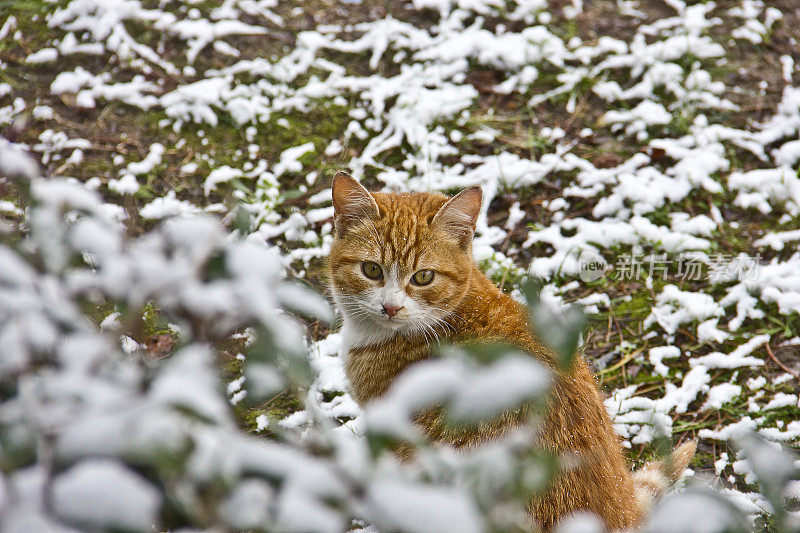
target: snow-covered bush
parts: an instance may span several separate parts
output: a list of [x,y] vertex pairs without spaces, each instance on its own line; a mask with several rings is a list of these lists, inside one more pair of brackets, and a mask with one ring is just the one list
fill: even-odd
[[[439,452],[421,442],[417,452],[421,469],[411,470],[388,458],[388,448],[399,440],[420,441],[409,419],[432,403],[450,402],[462,419],[472,417],[470,394],[506,371],[542,376],[505,400],[515,402],[541,395],[548,379],[530,358],[507,357],[479,370],[463,353],[445,358],[406,377],[386,400],[365,415],[364,437],[332,430],[326,419],[313,420],[303,437],[284,431],[277,439],[255,438],[241,430],[223,390],[215,362],[216,346],[234,333],[249,338],[244,368],[248,401],[257,401],[289,387],[309,387],[312,378],[301,324],[289,312],[329,320],[331,311],[322,298],[285,279],[277,252],[234,232],[228,235],[220,221],[204,216],[171,219],[137,238],[126,237],[117,209],[75,182],[39,179],[34,165],[7,144],[0,148],[0,174],[14,178],[21,196],[30,200],[25,229],[1,236],[0,255],[0,525],[1,531],[143,530],[180,528],[312,531],[341,531],[360,517],[388,530],[443,530],[476,531],[525,523],[524,503],[515,498],[517,485],[527,479],[543,480],[523,432],[467,458]],[[172,329],[178,343],[173,355],[157,360],[132,339],[147,306],[157,308]],[[99,327],[94,324],[98,309],[108,310]],[[445,384],[429,395],[431,380]]]
[[[292,313],[328,321],[331,312],[324,300],[286,278],[276,251],[237,232],[228,233],[220,221],[204,216],[171,219],[138,237],[127,236],[118,210],[76,182],[40,179],[33,164],[8,144],[0,144],[0,176],[11,178],[28,207],[24,228],[0,233],[0,530],[7,532],[54,531],[250,530],[257,531],[337,531],[364,527],[362,519],[381,531],[506,531],[526,529],[525,495],[545,487],[553,470],[553,460],[532,445],[536,420],[502,440],[466,454],[439,449],[426,443],[410,421],[418,411],[440,404],[460,423],[471,423],[527,401],[542,405],[548,384],[547,372],[529,357],[501,352],[489,357],[453,349],[403,375],[388,396],[365,411],[360,435],[334,425],[308,402],[304,432],[276,431],[274,438],[256,438],[242,430],[224,393],[215,362],[220,343],[236,334],[248,338],[244,370],[248,401],[257,401],[291,387],[309,389],[313,377],[301,323]],[[669,497],[655,512],[650,531],[729,531],[748,526],[738,511],[716,492],[705,490]],[[755,440],[744,447],[751,473],[763,484],[765,505],[772,505],[777,530],[793,531],[793,517],[782,511],[786,488],[796,474],[794,460]],[[147,306],[158,308],[178,341],[170,356],[156,360],[132,339]],[[414,464],[401,464],[390,450],[401,441],[415,450]],[[512,390],[497,386],[509,375],[530,377]],[[571,527],[584,529],[592,522],[577,516]]]

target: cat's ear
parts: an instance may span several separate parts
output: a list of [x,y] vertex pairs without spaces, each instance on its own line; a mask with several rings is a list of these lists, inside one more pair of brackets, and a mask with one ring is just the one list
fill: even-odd
[[369,191],[347,173],[339,171],[335,174],[332,184],[332,192],[335,226],[337,234],[341,235],[348,224],[366,218],[377,218],[379,213],[377,204]]
[[432,224],[450,232],[460,240],[465,247],[469,245],[475,230],[475,226],[480,212],[482,200],[482,190],[477,184],[462,191],[446,202],[439,210],[433,219]]

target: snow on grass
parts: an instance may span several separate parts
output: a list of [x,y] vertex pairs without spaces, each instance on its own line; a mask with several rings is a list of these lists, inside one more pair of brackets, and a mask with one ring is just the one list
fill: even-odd
[[[561,11],[540,0],[413,0],[390,14],[324,24],[311,21],[284,46],[271,46],[283,26],[297,23],[275,2],[227,2],[220,6],[160,4],[150,9],[138,1],[75,0],[50,6],[43,18],[49,37],[18,57],[29,68],[53,70],[34,98],[0,82],[0,125],[21,123],[33,112],[32,138],[23,141],[54,176],[68,172],[92,184],[104,183],[112,198],[146,221],[223,209],[240,202],[250,217],[251,238],[280,245],[284,264],[314,280],[332,239],[330,196],[324,188],[333,168],[343,167],[389,190],[451,191],[477,183],[483,187],[485,203],[478,224],[474,255],[498,281],[528,273],[544,279],[559,300],[577,300],[594,307],[593,338],[610,338],[591,355],[619,357],[624,340],[648,356],[635,360],[644,367],[631,384],[625,367],[608,377],[609,409],[627,446],[647,444],[661,432],[687,427],[708,442],[738,434],[745,428],[797,445],[797,382],[772,380],[767,349],[800,335],[800,237],[796,228],[800,214],[800,87],[795,86],[797,67],[788,55],[780,57],[780,96],[758,120],[738,120],[737,93],[724,69],[738,58],[729,38],[742,45],[767,42],[789,15],[749,0],[725,3],[668,1],[655,10],[646,2],[620,2],[615,16],[629,33],[587,36],[574,29],[571,20],[593,7],[576,1]],[[359,410],[346,391],[336,332],[312,344],[308,355],[318,376],[308,400],[330,419],[358,418]],[[77,129],[65,126],[63,106],[108,117],[117,107],[151,113],[158,128],[153,139],[122,138],[107,146],[91,134],[91,121]],[[667,273],[624,279],[627,259],[650,255],[667,259]],[[607,276],[592,284],[579,283],[583,251],[603,256],[611,267]],[[749,276],[720,274],[718,257],[743,254],[757,261]],[[0,28],[3,43],[27,37],[17,33],[21,16],[11,17]],[[5,173],[35,172],[26,161],[7,155],[0,163]],[[703,418],[706,410],[750,409],[750,416],[724,415],[716,425]],[[676,267],[678,255],[698,265],[700,279],[690,279]],[[777,355],[796,370],[796,348],[786,344]],[[268,497],[253,487],[228,503],[235,510],[239,499]],[[212,292],[190,305],[224,305]],[[300,426],[311,419],[300,411],[285,425]],[[101,63],[65,61],[73,55],[103,58]],[[19,216],[4,197],[0,215]],[[618,156],[609,164],[597,156],[598,149]],[[783,410],[791,414],[767,419],[760,412]],[[759,68],[750,68],[746,75],[759,80]],[[643,376],[655,377],[657,386],[646,385]],[[0,73],[15,66],[0,62]],[[259,430],[270,421],[258,417]]]

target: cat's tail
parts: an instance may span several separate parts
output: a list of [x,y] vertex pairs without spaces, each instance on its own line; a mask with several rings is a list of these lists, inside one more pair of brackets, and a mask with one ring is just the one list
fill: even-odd
[[672,485],[677,482],[693,457],[696,451],[697,441],[689,441],[679,446],[668,456],[647,463],[638,470],[632,473],[632,479],[634,486],[636,502],[643,516],[647,514],[655,501]]

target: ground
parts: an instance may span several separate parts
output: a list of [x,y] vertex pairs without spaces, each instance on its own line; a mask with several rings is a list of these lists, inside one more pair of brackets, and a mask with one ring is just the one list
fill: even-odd
[[[331,237],[330,179],[336,169],[347,169],[372,189],[455,191],[478,182],[488,198],[477,230],[476,257],[495,280],[511,293],[528,274],[544,281],[544,299],[555,308],[572,302],[585,305],[590,319],[582,352],[595,368],[617,427],[636,465],[657,453],[657,434],[671,433],[672,442],[700,438],[694,473],[727,490],[751,514],[764,507],[726,439],[748,428],[796,448],[800,439],[800,256],[797,251],[800,204],[800,78],[798,46],[800,13],[794,1],[683,2],[679,0],[557,1],[448,0],[308,2],[86,1],[30,2],[9,0],[0,5],[0,137],[27,146],[40,161],[47,177],[72,176],[124,209],[127,230],[135,235],[173,213],[209,211],[282,250],[289,275],[325,292],[324,262]],[[321,373],[315,393],[321,406],[342,422],[358,415],[341,378],[335,334],[325,325],[311,323],[311,354]],[[240,415],[253,429],[303,424],[300,391]],[[133,337],[156,356],[168,354],[174,341],[152,308]],[[19,224],[24,200],[9,182],[0,181],[0,228]],[[223,352],[233,402],[242,397],[235,376],[240,343],[233,339]],[[591,258],[607,265],[600,278],[586,271]],[[98,309],[98,321],[111,310]]]

